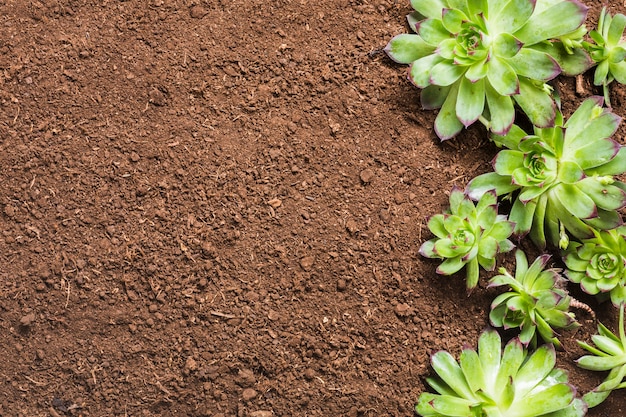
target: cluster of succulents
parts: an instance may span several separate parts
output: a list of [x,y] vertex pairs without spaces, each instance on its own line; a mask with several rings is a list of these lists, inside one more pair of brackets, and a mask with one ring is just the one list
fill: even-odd
[[[521,240],[527,235],[539,249],[560,252],[564,269],[548,268],[549,255],[541,255],[530,266],[524,252],[516,251],[517,266],[514,276],[503,267],[489,282],[490,287],[509,287],[492,302],[489,321],[496,328],[519,329],[519,336],[507,344],[502,355],[500,336],[493,330],[480,335],[478,352],[465,348],[458,363],[447,351],[433,354],[431,364],[438,377],[426,379],[436,393],[421,393],[416,409],[423,416],[533,416],[570,417],[586,415],[587,408],[597,406],[615,389],[626,388],[626,340],[624,322],[626,299],[626,229],[620,212],[626,205],[626,184],[620,180],[626,172],[626,148],[612,138],[622,119],[611,111],[609,83],[626,83],[626,16],[602,9],[596,30],[586,31],[587,7],[575,0],[410,0],[414,11],[406,17],[412,32],[394,36],[385,49],[389,57],[397,63],[408,64],[408,79],[421,90],[421,104],[427,110],[438,110],[433,129],[441,140],[449,140],[477,121],[483,124],[500,150],[493,160],[493,170],[471,180],[464,192],[455,188],[450,195],[450,210],[430,217],[427,225],[435,237],[422,243],[419,254],[442,261],[435,272],[452,276],[464,268],[468,290],[477,287],[481,270],[494,271],[497,255],[513,250],[512,236]],[[569,330],[579,326],[570,310],[571,299],[566,288],[566,280],[578,285],[587,293],[612,301],[620,310],[619,337],[600,324],[592,345],[578,342],[592,354],[578,360],[580,368],[610,372],[602,385],[579,398],[563,372],[554,368],[554,349],[561,347],[556,330]],[[560,74],[575,76],[595,67],[593,83],[602,87],[604,97],[586,98],[567,120],[561,112],[559,95],[551,81]],[[511,203],[508,215],[498,213],[498,203],[503,200]],[[533,127],[531,133],[515,120],[521,113]],[[538,347],[540,339],[547,344]]]

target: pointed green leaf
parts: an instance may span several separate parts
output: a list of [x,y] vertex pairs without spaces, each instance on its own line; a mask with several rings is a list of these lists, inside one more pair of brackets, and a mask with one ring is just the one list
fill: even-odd
[[500,175],[512,175],[514,171],[518,168],[523,166],[524,162],[524,155],[522,152],[515,150],[501,150],[496,156],[494,160],[494,170]]
[[525,358],[524,348],[518,339],[512,339],[505,347],[501,361],[501,365],[496,380],[496,388],[501,390],[505,385],[510,385],[510,381],[515,382],[515,377]]
[[417,28],[417,32],[423,39],[426,43],[431,45],[436,46],[443,41],[450,38],[452,36],[446,29],[441,21],[442,20],[430,18],[422,21],[418,23]]
[[534,352],[522,366],[517,374],[515,381],[516,385],[516,393],[518,398],[522,398],[547,376],[554,367],[556,362],[556,354],[553,345],[543,345]]
[[566,407],[573,401],[575,393],[573,387],[567,384],[557,384],[540,391],[521,398],[520,400],[515,402],[514,406],[517,412],[515,413],[516,417],[532,417],[546,414],[557,411]]
[[534,13],[521,29],[513,34],[526,45],[532,45],[543,41],[562,36],[575,31],[582,25],[586,17],[588,8],[581,3],[573,1],[562,1],[538,13]]
[[492,56],[490,61],[485,65],[488,65],[487,77],[491,85],[498,94],[506,96],[517,94],[519,93],[520,83],[514,69],[503,59],[496,56]]
[[593,217],[597,214],[597,209],[593,200],[577,187],[570,184],[561,184],[551,190],[552,194],[556,197],[567,210],[575,216],[581,219],[585,219]]
[[430,85],[430,78],[433,67],[437,64],[443,60],[439,55],[433,54],[432,55],[428,55],[415,61],[410,65],[409,72],[409,78],[416,86],[420,88],[424,88]]
[[579,160],[576,160],[576,162],[566,160],[561,162],[560,167],[558,173],[558,180],[564,183],[568,184],[572,184],[579,181],[584,177],[584,172],[582,168],[578,164]]
[[607,176],[618,175],[623,174],[626,170],[626,147],[622,146],[619,150],[616,156],[609,162],[597,168],[588,169],[587,172],[588,175],[596,175]]
[[441,379],[461,397],[466,398],[473,398],[473,393],[468,385],[462,370],[461,368],[454,358],[447,351],[439,351],[434,354],[431,359],[431,365]]
[[[580,143],[582,138],[580,135],[575,141],[576,145],[571,144],[573,141],[568,140],[566,143],[570,146],[583,145],[574,150],[570,150],[564,158],[575,160],[581,168],[585,170],[603,165],[611,160],[619,151],[621,147],[618,143],[611,139],[607,138],[596,138],[600,135],[609,133],[613,135],[612,122],[611,127],[604,125],[599,126],[595,121],[589,124],[589,131],[586,136],[587,144]],[[608,119],[615,120],[619,123],[620,118],[613,114],[608,114],[600,117],[604,120]],[[598,127],[597,131],[590,130]]]
[[451,275],[457,272],[464,267],[467,262],[463,260],[461,256],[447,259],[443,262],[442,262],[436,270],[437,273],[441,275]]
[[422,90],[420,97],[422,107],[427,110],[439,109],[445,101],[450,90],[450,86],[441,87],[441,86],[429,85]]
[[486,77],[487,75],[488,66],[486,64],[486,58],[485,60],[479,61],[475,63],[470,66],[465,74],[466,78],[473,82],[475,82]]
[[[622,225],[623,223],[621,216],[619,212],[615,210],[609,210],[597,209],[597,217],[585,219],[585,223],[592,228],[599,230],[610,230]],[[590,233],[587,233],[587,235],[580,238],[584,238],[589,237]]]
[[614,46],[619,44],[624,34],[624,30],[626,27],[626,16],[620,13],[614,15],[608,29],[607,38],[607,45]]
[[[457,65],[450,61],[445,60],[438,63],[432,68],[430,76],[430,84],[442,86],[448,86],[454,84],[464,74],[468,67]],[[464,76],[463,79],[467,79]]]
[[494,40],[492,46],[493,53],[497,56],[502,58],[509,59],[516,56],[522,47],[522,43],[513,36],[508,33],[499,33]]
[[429,229],[433,234],[439,238],[444,238],[448,237],[449,232],[445,229],[444,222],[444,215],[438,214],[433,216],[429,219],[427,224]]
[[518,54],[511,58],[508,61],[520,77],[523,76],[533,80],[548,81],[556,77],[561,71],[561,69],[557,62],[547,53],[538,51],[531,48],[522,48]]
[[578,187],[586,193],[596,204],[600,208],[606,210],[617,210],[623,207],[626,203],[626,192],[615,186],[607,184],[604,184],[595,177],[588,177],[580,181]]
[[563,157],[567,159],[574,159],[569,156],[579,148],[586,145],[601,139],[610,138],[614,133],[621,122],[621,118],[607,109],[601,108],[602,99],[595,97],[585,100],[581,105],[568,120],[565,124],[566,131],[565,136],[565,147]]
[[611,63],[610,66],[610,72],[613,77],[621,84],[626,84],[626,62],[621,62],[617,63]]
[[447,7],[445,0],[430,0],[426,1],[422,0],[411,0],[411,5],[413,8],[415,10],[425,17],[430,18],[437,19],[441,19],[442,13],[443,8]]
[[468,20],[464,13],[457,9],[444,8],[442,12],[442,21],[443,25],[449,33],[454,34],[458,34],[461,30],[462,22]]
[[519,94],[514,96],[514,99],[535,126],[542,128],[553,126],[556,115],[556,106],[550,94],[544,89],[536,86],[525,78],[520,78],[519,83]]
[[485,384],[492,387],[495,383],[500,366],[501,354],[501,338],[495,330],[489,330],[483,332],[479,338],[478,347],[478,352],[485,380]]
[[476,351],[469,349],[464,349],[461,354],[459,360],[461,368],[470,387],[473,393],[485,388],[484,376],[479,357]]
[[531,48],[535,50],[547,53],[556,60],[564,75],[573,76],[583,73],[594,65],[594,62],[586,51],[582,48],[575,48],[571,50],[566,49],[562,42],[556,41],[551,42],[545,42],[533,45]]
[[[485,82],[484,85],[489,116],[490,126],[491,131],[497,135],[506,135],[513,125],[515,117],[515,111],[513,101],[509,96],[503,96],[496,92],[489,82]],[[487,69],[487,65],[483,65],[483,68]]]
[[510,220],[516,224],[515,231],[514,233],[518,235],[523,235],[529,232],[531,228],[534,213],[537,206],[537,201],[530,201],[525,204],[518,199],[516,199],[512,207],[509,217]]
[[458,119],[456,115],[456,106],[458,91],[458,83],[452,86],[445,101],[436,118],[434,128],[437,135],[441,140],[446,140],[452,138],[462,130],[463,124]]
[[466,76],[461,78],[459,93],[456,105],[456,113],[459,120],[467,127],[474,123],[483,112],[485,99],[484,80],[481,79],[473,83]]
[[467,188],[467,192],[470,198],[474,200],[479,200],[485,192],[495,190],[497,195],[507,194],[519,188],[519,187],[511,183],[511,176],[501,175],[494,172],[483,174],[470,181]]
[[535,1],[529,0],[515,0],[505,1],[507,0],[501,2],[505,5],[495,12],[497,13],[490,13],[489,17],[489,21],[493,26],[492,30],[513,33],[523,26],[531,16],[535,8]]
[[432,54],[435,48],[427,43],[419,36],[415,34],[401,34],[394,37],[388,44],[385,49],[385,51],[391,59],[398,63],[407,64],[428,55]]

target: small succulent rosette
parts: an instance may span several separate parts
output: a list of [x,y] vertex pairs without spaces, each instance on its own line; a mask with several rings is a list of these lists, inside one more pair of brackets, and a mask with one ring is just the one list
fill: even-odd
[[433,215],[427,223],[430,230],[436,237],[423,243],[420,248],[420,255],[430,258],[444,259],[437,269],[437,274],[452,275],[467,266],[466,279],[468,289],[473,289],[478,283],[480,266],[487,270],[493,270],[495,266],[495,258],[498,253],[510,251],[514,246],[508,238],[513,232],[514,224],[508,221],[505,216],[497,214],[497,199],[494,193],[485,193],[476,205],[459,189],[455,187],[450,194],[450,208],[448,213]]
[[514,277],[503,268],[499,268],[501,273],[490,280],[490,287],[494,287],[506,285],[510,287],[510,291],[500,294],[492,303],[489,317],[492,325],[506,329],[517,328],[521,329],[520,340],[524,345],[537,346],[537,333],[546,343],[551,343],[558,347],[562,346],[556,336],[555,329],[572,329],[578,326],[573,313],[569,312],[571,298],[566,291],[560,288],[560,283],[564,280],[555,269],[544,269],[550,258],[548,255],[539,256],[529,267],[526,255],[521,250],[517,250],[515,255],[517,264]]
[[[516,104],[524,111],[535,125],[546,127],[553,125],[556,113],[551,87],[547,83],[562,72],[573,74],[581,73],[591,65],[591,60],[583,48],[567,50],[567,46],[579,42],[586,31],[582,26],[588,9],[576,0],[487,0],[481,1],[459,0],[412,0],[411,4],[415,11],[408,16],[408,22],[415,34],[400,34],[393,38],[385,49],[390,58],[399,63],[410,64],[408,79],[416,86],[422,89],[421,101],[424,108],[440,110],[435,122],[435,131],[442,140],[449,139],[479,119],[499,134],[506,134],[514,122]],[[566,45],[560,39],[568,39]]]
[[465,416],[486,417],[581,417],[586,414],[587,406],[581,399],[576,397],[576,390],[568,381],[567,373],[555,367],[556,361],[555,348],[551,345],[543,345],[530,355],[524,348],[518,339],[512,339],[502,350],[502,341],[497,332],[491,330],[481,333],[478,344],[478,352],[469,348],[463,349],[458,362],[447,351],[440,351],[431,356],[431,364],[438,377],[427,378],[427,382],[437,393],[424,392],[420,395],[416,409],[418,414],[425,417]]
[[563,258],[566,268],[565,273],[569,280],[580,285],[583,290],[591,295],[602,294],[609,294],[612,303],[616,306],[626,303],[626,225],[607,231],[595,231],[593,238],[585,239],[580,242],[571,242]]
[[602,107],[603,101],[601,97],[594,97],[584,101],[564,125],[560,114],[556,128],[535,128],[531,135],[515,125],[507,135],[494,137],[496,143],[507,148],[498,153],[493,162],[494,172],[484,174],[475,178],[469,183],[467,193],[473,200],[478,200],[485,191],[494,190],[498,196],[507,195],[514,200],[509,219],[517,224],[515,234],[524,235],[530,232],[530,237],[537,246],[544,248],[547,242],[556,247],[567,248],[569,240],[568,233],[579,239],[591,238],[594,230],[608,230],[622,225],[622,218],[617,211],[626,205],[626,184],[613,177],[626,172],[626,149],[612,138],[622,118]]
[[607,104],[609,103],[608,84],[615,80],[622,84],[626,83],[626,42],[623,37],[624,31],[626,27],[626,16],[622,14],[617,14],[613,17],[604,6],[601,12],[598,22],[597,30],[590,31],[589,35],[592,40],[591,42],[583,42],[583,46],[589,53],[594,62],[597,64],[594,74],[594,84],[599,86],[602,85],[605,89],[604,93]]
[[578,340],[579,345],[592,354],[579,358],[577,362],[579,367],[590,370],[604,372],[609,372],[604,381],[596,388],[583,396],[584,401],[588,404],[589,407],[594,407],[604,401],[610,394],[613,390],[626,388],[626,382],[624,379],[626,376],[626,329],[624,326],[624,304],[620,305],[619,322],[619,336],[612,332],[600,323],[598,326],[598,334],[592,336],[592,340],[595,346],[589,344]]

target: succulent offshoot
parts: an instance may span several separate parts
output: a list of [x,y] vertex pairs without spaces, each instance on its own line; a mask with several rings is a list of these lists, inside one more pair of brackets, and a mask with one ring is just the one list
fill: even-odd
[[626,27],[626,16],[622,14],[617,14],[613,17],[604,6],[601,12],[598,22],[597,29],[588,32],[592,42],[583,42],[582,45],[588,52],[595,64],[597,65],[594,74],[594,84],[603,87],[604,96],[607,104],[610,108],[610,103],[609,84],[616,80],[622,84],[626,84],[626,42],[623,38],[624,31]]
[[546,255],[540,256],[529,267],[526,255],[519,249],[516,253],[516,269],[514,277],[505,269],[500,267],[500,274],[492,278],[489,285],[493,287],[506,285],[510,287],[510,291],[500,294],[491,304],[490,321],[493,326],[506,329],[517,328],[521,329],[520,340],[522,344],[536,346],[538,333],[545,342],[551,343],[558,347],[561,346],[554,329],[572,329],[579,326],[569,309],[571,298],[566,291],[560,288],[559,282],[564,280],[555,269],[544,269],[550,257]]
[[479,277],[479,267],[489,270],[495,269],[495,258],[498,253],[510,251],[515,245],[507,239],[513,232],[514,224],[508,221],[505,216],[497,214],[497,199],[494,193],[485,193],[476,205],[460,190],[455,187],[450,194],[450,207],[448,213],[433,215],[428,222],[428,227],[435,237],[423,243],[420,248],[420,254],[429,258],[444,259],[437,269],[437,274],[452,275],[467,266],[466,279],[468,289],[473,289],[477,285]]
[[502,350],[502,340],[496,331],[490,330],[482,333],[478,343],[478,351],[468,348],[462,350],[458,363],[451,354],[445,351],[439,351],[431,357],[432,368],[437,373],[436,377],[427,378],[427,382],[437,393],[424,392],[420,395],[416,409],[417,413],[422,416],[443,417],[447,416],[490,417],[502,416],[513,417],[581,417],[586,414],[587,406],[581,399],[576,397],[576,390],[568,381],[567,373],[555,367],[556,359],[555,348],[551,345],[543,345],[530,355],[518,339],[512,339]]
[[626,375],[626,329],[624,326],[624,304],[620,304],[620,308],[618,330],[619,336],[610,331],[610,330],[600,323],[598,326],[598,334],[592,336],[592,340],[595,346],[589,344],[581,341],[577,341],[580,346],[591,353],[578,359],[577,363],[579,367],[590,370],[597,371],[609,371],[608,375],[600,385],[582,397],[589,407],[593,407],[603,402],[610,394],[613,390],[626,388],[626,381],[623,380]]
[[551,88],[547,83],[563,71],[567,73],[580,73],[590,66],[590,59],[582,47],[572,51],[571,47],[581,42],[585,31],[583,25],[588,9],[576,0],[487,0],[481,1],[459,0],[412,0],[411,4],[415,11],[408,16],[409,25],[416,34],[400,34],[393,38],[385,49],[390,58],[397,62],[410,65],[408,78],[416,86],[422,89],[421,100],[423,107],[429,109],[440,109],[435,122],[435,131],[442,140],[452,138],[462,130],[479,120],[495,133],[505,135],[514,123],[515,112],[514,105],[518,105],[536,126],[551,127],[557,114]]

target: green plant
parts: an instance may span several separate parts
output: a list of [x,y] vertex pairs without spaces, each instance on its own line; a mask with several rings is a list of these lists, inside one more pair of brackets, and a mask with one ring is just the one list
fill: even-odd
[[497,213],[497,199],[494,193],[485,193],[476,205],[460,189],[454,188],[450,194],[450,208],[448,213],[433,215],[428,222],[428,227],[436,237],[423,243],[420,248],[420,254],[429,258],[445,259],[437,269],[437,273],[445,275],[452,275],[467,265],[466,281],[468,289],[474,288],[477,284],[479,277],[479,266],[492,271],[495,267],[495,256],[499,253],[510,251],[514,246],[508,238],[513,232],[514,224],[508,221],[506,217]]
[[609,371],[608,375],[604,381],[592,391],[584,395],[583,398],[589,407],[593,407],[601,403],[609,396],[612,391],[617,389],[626,388],[626,382],[623,380],[626,375],[626,331],[624,325],[624,304],[620,305],[619,322],[619,337],[613,333],[601,323],[598,326],[598,333],[592,337],[595,347],[578,340],[578,344],[592,354],[581,357],[577,362],[581,368],[597,371]]
[[[557,109],[552,98],[552,89],[546,82],[554,78],[564,69],[566,73],[580,73],[589,67],[590,59],[581,48],[567,50],[568,46],[578,44],[586,31],[581,26],[587,14],[587,7],[574,0],[410,0],[415,11],[408,16],[409,25],[417,34],[401,34],[394,37],[385,49],[390,58],[399,63],[410,64],[409,77],[413,84],[422,89],[421,98],[422,105],[429,109],[441,108],[434,125],[437,134],[442,140],[449,139],[479,119],[495,133],[506,134],[514,122],[514,103],[518,104],[536,126],[552,127]],[[567,39],[565,45],[556,38]]]
[[495,190],[497,195],[507,195],[514,200],[509,219],[516,223],[515,234],[523,235],[530,231],[530,238],[541,248],[546,247],[546,240],[556,247],[567,248],[569,240],[566,230],[579,239],[592,238],[594,229],[607,230],[620,226],[622,220],[617,210],[626,205],[626,185],[612,177],[626,172],[626,149],[611,138],[620,123],[621,118],[602,107],[602,98],[594,97],[584,101],[564,125],[560,114],[555,128],[534,128],[534,134],[529,135],[516,125],[506,136],[494,136],[495,142],[508,148],[499,152],[493,162],[494,172],[483,174],[473,179],[468,186],[468,195],[477,201],[488,190]]
[[508,285],[512,291],[506,292],[496,297],[491,306],[491,311],[489,316],[491,324],[496,327],[513,328],[521,328],[520,341],[525,345],[537,346],[537,331],[545,341],[560,347],[560,343],[555,335],[554,328],[572,329],[578,326],[573,313],[568,311],[571,298],[566,291],[560,288],[560,282],[564,280],[555,269],[544,269],[550,257],[549,255],[539,256],[529,267],[526,255],[521,250],[517,250],[515,255],[517,264],[514,277],[504,268],[499,269],[500,274],[490,280],[489,287]]
[[623,84],[626,83],[626,43],[623,39],[623,34],[626,27],[626,16],[619,14],[612,16],[607,11],[605,6],[601,12],[598,22],[597,30],[590,31],[589,35],[594,42],[583,42],[582,46],[588,51],[592,59],[597,65],[594,75],[594,85],[603,86],[604,96],[608,106],[610,107],[610,96],[608,90],[608,86],[614,79]]
[[585,416],[586,406],[576,395],[575,389],[567,383],[567,373],[555,367],[556,355],[553,345],[544,345],[529,356],[517,338],[508,342],[502,353],[501,339],[497,332],[490,330],[482,333],[479,339],[477,352],[469,348],[463,349],[458,363],[448,352],[440,351],[431,356],[431,365],[439,377],[427,378],[427,382],[437,393],[421,393],[415,410],[422,416],[515,417],[576,417]]
[[595,236],[589,239],[585,239],[580,242],[571,242],[563,258],[567,268],[565,272],[569,280],[575,283],[579,283],[584,291],[590,294],[608,293],[614,305],[618,306],[626,302],[626,225],[607,231],[594,231]]

